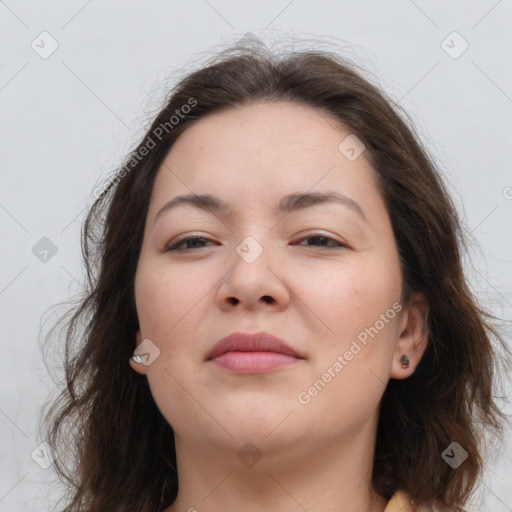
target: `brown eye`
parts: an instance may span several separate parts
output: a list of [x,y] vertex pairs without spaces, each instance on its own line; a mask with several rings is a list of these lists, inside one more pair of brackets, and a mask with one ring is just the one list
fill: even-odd
[[[301,242],[304,241],[312,240],[316,243],[308,244],[310,243],[304,245],[310,246],[325,247],[329,248],[340,247],[346,247],[345,245],[329,237],[322,235],[313,235],[302,239]],[[335,245],[326,245],[330,242]],[[300,246],[305,244],[299,243]]]
[[[187,250],[199,248],[206,246],[201,244],[210,240],[204,237],[190,237],[185,239],[184,239],[177,242],[172,245],[167,246],[166,250],[164,251]],[[185,243],[187,247],[182,247]]]

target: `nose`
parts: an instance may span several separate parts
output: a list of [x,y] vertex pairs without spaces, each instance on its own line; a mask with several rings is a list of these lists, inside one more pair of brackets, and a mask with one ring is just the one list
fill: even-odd
[[216,299],[218,306],[226,312],[236,308],[246,309],[251,311],[262,310],[277,312],[286,309],[290,301],[290,293],[283,279],[284,273],[284,261],[276,252],[267,247],[257,244],[260,247],[255,247],[254,239],[247,244],[241,243],[229,258],[230,271],[226,273],[217,292]]

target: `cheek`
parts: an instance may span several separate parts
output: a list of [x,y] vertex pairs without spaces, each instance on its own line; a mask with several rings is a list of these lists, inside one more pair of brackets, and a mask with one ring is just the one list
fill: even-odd
[[328,337],[344,341],[356,335],[379,320],[381,314],[386,314],[393,304],[400,299],[401,281],[399,267],[390,262],[387,266],[378,261],[373,262],[362,259],[356,264],[343,266],[331,267],[325,271],[312,272],[311,268],[303,272],[300,285],[305,303],[319,320],[320,325],[324,327]]
[[203,314],[201,307],[205,307],[208,292],[214,283],[205,276],[201,277],[201,271],[194,270],[194,280],[190,279],[190,272],[178,271],[168,265],[159,269],[157,263],[141,261],[137,273],[135,283],[136,305],[143,339],[148,338],[158,346],[160,354],[147,369],[146,377],[156,404],[166,419],[173,427],[180,425],[181,418],[197,417],[202,417],[200,407],[184,390],[183,386],[190,387],[187,383],[194,368],[191,354],[187,353],[194,346],[186,341],[194,338],[198,335],[194,328]]
[[200,309],[202,300],[207,300],[207,295],[214,281],[206,275],[202,278],[200,269],[194,269],[194,279],[190,279],[189,272],[170,267],[158,269],[156,264],[149,264],[139,266],[136,278],[135,287],[136,307],[144,336],[164,339],[182,318],[194,315],[194,311]]
[[400,275],[396,269],[383,271],[377,266],[373,270],[369,264],[334,274],[320,286],[313,287],[310,282],[311,299],[325,328],[326,335],[317,338],[317,349],[312,355],[310,371],[305,372],[305,378],[298,401],[301,405],[306,404],[303,412],[312,416],[320,415],[323,419],[325,429],[335,431],[342,425],[358,430],[367,418],[374,414],[388,381],[394,347],[396,342],[400,305]]

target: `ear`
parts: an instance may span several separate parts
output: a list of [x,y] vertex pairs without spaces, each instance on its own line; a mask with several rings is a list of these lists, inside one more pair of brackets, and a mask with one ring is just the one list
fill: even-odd
[[[404,379],[412,375],[420,362],[423,355],[427,347],[429,334],[428,329],[428,323],[429,306],[427,301],[423,294],[417,292],[412,294],[404,309],[400,320],[399,333],[399,337],[396,343],[390,375],[390,378],[399,379]],[[403,354],[409,359],[409,367],[403,368],[401,361]]]
[[[134,362],[130,357],[129,363],[132,369],[136,371],[137,373],[145,375],[146,373],[146,365],[139,363]],[[140,345],[142,338],[140,328],[136,331],[135,337],[136,339],[136,346]]]

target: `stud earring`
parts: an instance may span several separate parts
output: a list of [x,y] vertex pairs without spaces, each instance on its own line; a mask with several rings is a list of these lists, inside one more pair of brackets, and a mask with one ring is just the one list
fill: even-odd
[[409,361],[408,357],[404,354],[403,354],[400,359],[401,366],[404,370],[405,369],[409,367]]
[[138,363],[142,363],[143,361],[141,356],[139,355],[134,355],[130,358],[133,362]]

